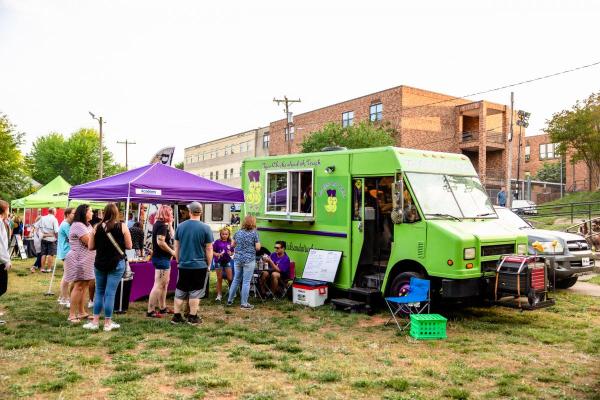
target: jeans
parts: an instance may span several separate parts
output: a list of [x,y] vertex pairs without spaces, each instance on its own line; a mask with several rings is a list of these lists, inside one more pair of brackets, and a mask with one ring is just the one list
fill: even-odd
[[94,315],[99,315],[104,307],[104,312],[105,318],[112,318],[115,300],[115,294],[120,281],[123,276],[125,268],[125,260],[121,260],[117,265],[116,269],[109,271],[101,271],[95,268],[95,275],[96,281],[94,303],[93,311]]
[[256,262],[242,263],[237,262],[234,269],[235,271],[233,281],[231,286],[229,290],[228,302],[232,302],[235,296],[237,289],[240,284],[240,281],[242,281],[241,294],[241,304],[243,305],[248,304],[248,300],[250,288],[250,284],[254,271]]

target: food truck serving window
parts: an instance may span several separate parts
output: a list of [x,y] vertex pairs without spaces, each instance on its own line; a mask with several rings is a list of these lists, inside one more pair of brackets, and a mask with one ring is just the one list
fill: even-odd
[[312,214],[313,204],[313,190],[312,188],[313,170],[304,170],[300,171],[278,172],[267,172],[267,192],[266,213],[300,214],[305,215]]

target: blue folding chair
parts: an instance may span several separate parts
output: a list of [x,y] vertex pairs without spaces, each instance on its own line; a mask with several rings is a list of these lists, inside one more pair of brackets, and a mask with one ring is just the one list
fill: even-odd
[[[406,296],[394,297],[386,297],[385,300],[388,307],[391,313],[391,318],[386,322],[386,326],[393,318],[400,331],[402,331],[410,326],[410,314],[420,314],[424,311],[430,312],[430,281],[428,280],[411,277],[410,279],[408,292]],[[397,318],[400,313],[408,315],[408,322],[402,326],[401,325]],[[393,306],[397,308],[394,310]]]

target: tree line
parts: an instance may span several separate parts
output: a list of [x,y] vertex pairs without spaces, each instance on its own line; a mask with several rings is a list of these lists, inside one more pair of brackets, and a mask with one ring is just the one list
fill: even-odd
[[[20,148],[24,145],[25,133],[18,131],[5,114],[0,114],[0,180],[0,197],[9,200],[22,197],[34,191],[33,185],[34,181],[44,185],[59,175],[72,185],[76,185],[98,179],[99,175],[99,152],[100,146],[99,135],[96,130],[83,128],[67,136],[55,132],[39,137],[35,140],[29,153],[24,155]],[[103,161],[105,177],[124,171],[124,167],[115,162],[112,153],[103,145]]]

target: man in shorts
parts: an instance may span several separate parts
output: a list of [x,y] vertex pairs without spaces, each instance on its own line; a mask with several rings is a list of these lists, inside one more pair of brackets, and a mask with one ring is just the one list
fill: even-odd
[[56,212],[56,208],[48,208],[48,214],[42,217],[39,222],[39,227],[42,233],[41,250],[41,272],[47,273],[52,272],[54,265],[55,258],[57,254],[57,240],[59,229],[58,221],[55,216]]
[[286,242],[280,240],[275,242],[275,252],[271,253],[269,257],[262,258],[269,264],[269,270],[261,272],[260,283],[261,288],[265,293],[267,281],[270,281],[270,288],[273,295],[278,295],[281,288],[289,278],[291,262],[286,252]]
[[[201,321],[198,312],[200,300],[207,292],[209,280],[209,266],[213,258],[213,235],[210,227],[200,220],[202,213],[202,205],[197,202],[192,202],[187,207],[190,213],[190,219],[180,224],[177,228],[175,234],[175,253],[179,271],[174,302],[174,315],[170,323],[176,324],[186,322],[191,325],[198,325]],[[181,311],[185,300],[189,306],[189,315],[186,321],[182,316]]]

